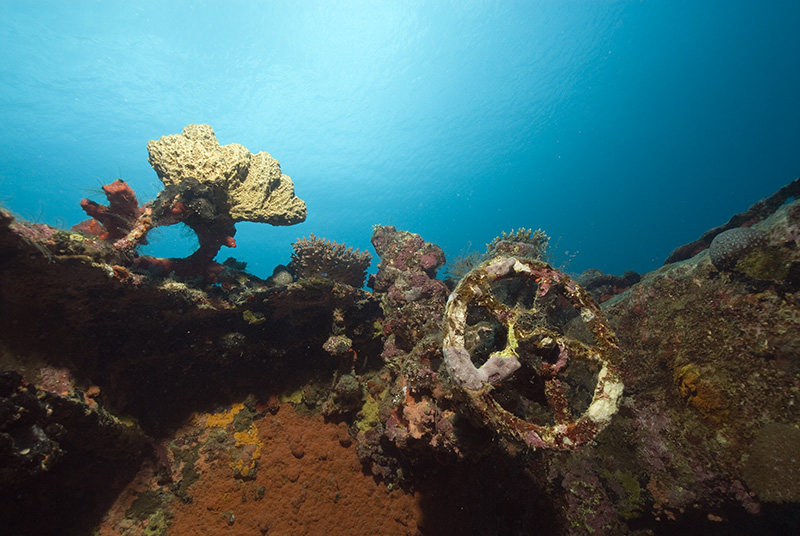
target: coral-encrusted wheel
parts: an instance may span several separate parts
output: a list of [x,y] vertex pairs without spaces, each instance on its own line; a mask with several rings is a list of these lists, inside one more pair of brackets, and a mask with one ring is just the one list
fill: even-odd
[[623,387],[617,368],[620,356],[613,332],[598,305],[588,293],[568,276],[542,262],[512,257],[497,257],[475,268],[460,281],[448,300],[445,316],[443,351],[447,367],[455,384],[464,391],[485,423],[505,438],[520,441],[535,448],[570,449],[593,439],[608,423],[617,410]]

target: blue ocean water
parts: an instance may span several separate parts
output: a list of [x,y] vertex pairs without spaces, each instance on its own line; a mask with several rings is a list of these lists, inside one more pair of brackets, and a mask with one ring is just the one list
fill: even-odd
[[[122,177],[146,200],[153,199],[162,186],[147,162],[146,141],[179,132],[189,123],[212,124],[220,144],[240,143],[252,152],[267,151],[278,160],[308,208],[308,221],[291,227],[238,223],[236,249],[219,252],[247,262],[249,271],[265,278],[276,264],[288,262],[294,239],[313,234],[370,251],[371,226],[386,223],[414,232],[443,247],[449,259],[470,248],[480,250],[496,235],[520,227],[542,228],[557,242],[555,263],[572,256],[568,270],[648,271],[659,266],[674,247],[687,243],[800,175],[800,1],[687,0],[611,1],[596,0],[457,1],[72,1],[2,0],[0,34],[0,204],[28,219],[68,227],[86,218],[78,205],[82,196],[104,201],[98,186]],[[176,230],[163,229],[151,236],[151,254],[185,256],[194,249],[192,237]]]

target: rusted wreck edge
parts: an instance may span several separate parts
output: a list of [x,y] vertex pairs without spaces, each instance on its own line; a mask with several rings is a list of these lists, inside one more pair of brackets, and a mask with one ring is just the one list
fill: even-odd
[[790,198],[800,199],[800,176],[770,196],[756,202],[746,211],[735,215],[725,224],[707,231],[697,240],[679,247],[672,251],[665,261],[664,265],[670,264],[691,258],[709,247],[713,239],[722,232],[732,228],[743,227],[748,227],[768,217]]

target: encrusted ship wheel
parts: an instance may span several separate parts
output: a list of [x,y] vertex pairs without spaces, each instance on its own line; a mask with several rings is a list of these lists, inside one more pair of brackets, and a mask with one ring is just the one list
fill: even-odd
[[446,308],[443,352],[448,369],[454,381],[467,395],[483,421],[505,438],[522,442],[534,448],[571,449],[593,439],[608,423],[617,410],[623,387],[618,371],[619,353],[614,334],[598,305],[588,293],[568,276],[542,262],[512,257],[497,257],[475,268],[462,279],[450,297]]

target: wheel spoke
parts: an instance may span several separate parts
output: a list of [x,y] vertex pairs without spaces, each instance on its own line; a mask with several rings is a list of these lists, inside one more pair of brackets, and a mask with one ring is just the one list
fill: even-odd
[[475,299],[478,305],[487,309],[498,322],[508,325],[509,321],[514,315],[512,308],[501,302],[487,289],[480,289],[484,291],[482,295]]
[[567,424],[574,421],[569,406],[565,391],[565,386],[559,379],[552,379],[545,382],[545,394],[549,405],[553,412],[556,424]]
[[602,353],[600,348],[595,345],[588,345],[580,341],[573,339],[563,339],[568,351],[571,359],[578,359],[593,363],[602,364],[603,361],[601,357]]

